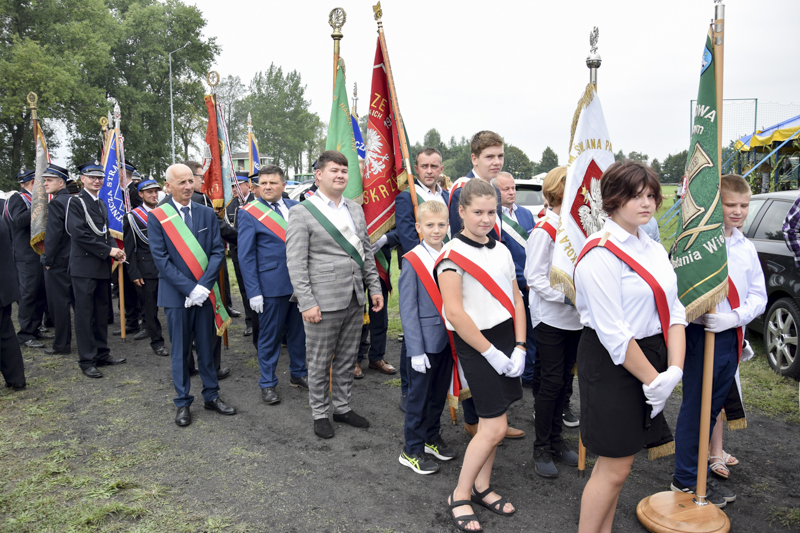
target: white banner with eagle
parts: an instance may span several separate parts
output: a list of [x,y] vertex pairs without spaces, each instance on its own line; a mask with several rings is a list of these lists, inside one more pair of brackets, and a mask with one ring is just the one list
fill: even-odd
[[573,117],[566,182],[555,242],[551,273],[551,286],[562,292],[573,302],[575,298],[573,276],[575,264],[585,242],[589,236],[603,227],[607,215],[602,208],[600,181],[602,174],[615,160],[611,142],[606,125],[601,104],[593,85],[588,84],[583,94]]

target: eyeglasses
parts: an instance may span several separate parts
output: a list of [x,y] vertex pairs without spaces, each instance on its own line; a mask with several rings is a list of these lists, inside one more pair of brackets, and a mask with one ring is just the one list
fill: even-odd
[[100,181],[104,180],[104,177],[102,176],[83,176],[86,178],[91,181]]
[[202,174],[193,174],[194,177],[200,178],[202,179],[204,175]]

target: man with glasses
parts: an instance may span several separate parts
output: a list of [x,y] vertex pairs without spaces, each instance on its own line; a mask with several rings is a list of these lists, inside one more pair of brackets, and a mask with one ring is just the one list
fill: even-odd
[[107,340],[107,322],[110,294],[108,287],[111,277],[112,258],[120,262],[126,261],[126,256],[109,234],[107,205],[98,197],[104,178],[103,168],[97,160],[78,166],[84,188],[80,193],[68,201],[66,228],[71,237],[71,247],[69,268],[75,299],[75,329],[80,366],[85,376],[92,378],[100,378],[104,375],[98,370],[98,366],[125,364],[126,358],[111,358]]

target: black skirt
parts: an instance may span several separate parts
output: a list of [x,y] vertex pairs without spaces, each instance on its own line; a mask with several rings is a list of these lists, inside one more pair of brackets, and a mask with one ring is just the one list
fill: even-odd
[[[580,428],[582,442],[589,451],[600,456],[619,458],[634,455],[643,448],[649,448],[663,445],[672,441],[672,434],[662,413],[651,419],[651,407],[647,405],[641,382],[621,365],[615,365],[594,329],[585,327],[578,348],[577,362],[580,393]],[[663,336],[659,334],[636,341],[648,360],[659,373],[668,369],[667,350]]]
[[[503,415],[511,404],[522,398],[521,378],[511,378],[498,374],[485,358],[477,351],[464,341],[457,333],[453,333],[457,354],[471,392],[477,414],[480,418],[494,418]],[[515,346],[515,334],[512,318],[492,328],[480,331],[488,341],[505,354],[510,356]]]

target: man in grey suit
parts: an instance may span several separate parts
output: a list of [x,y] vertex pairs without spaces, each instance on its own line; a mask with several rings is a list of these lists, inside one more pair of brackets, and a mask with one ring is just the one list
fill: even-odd
[[[348,181],[348,161],[340,152],[330,150],[323,153],[318,160],[315,178],[318,189],[315,194],[289,211],[286,239],[287,264],[291,281],[304,322],[308,373],[309,401],[314,419],[314,431],[320,438],[332,438],[333,429],[328,418],[329,406],[333,403],[333,420],[361,428],[369,428],[369,422],[350,408],[351,390],[361,330],[365,300],[365,288],[369,290],[373,312],[383,309],[384,301],[362,209],[358,204],[342,196]],[[329,397],[329,369],[332,363],[332,393]]]

